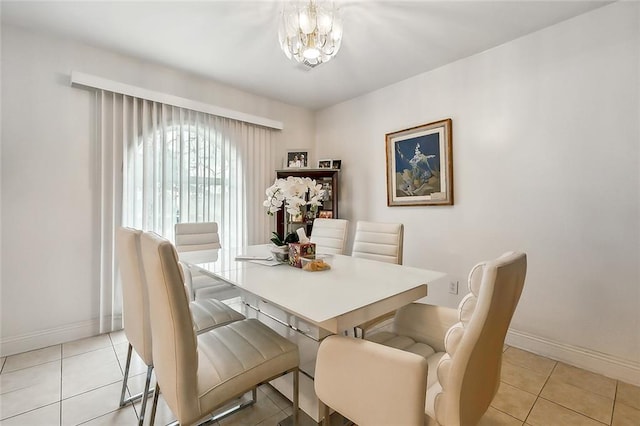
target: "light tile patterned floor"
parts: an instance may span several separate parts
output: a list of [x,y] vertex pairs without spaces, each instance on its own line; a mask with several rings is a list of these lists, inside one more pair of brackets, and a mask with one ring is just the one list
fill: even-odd
[[[127,347],[126,339],[122,331],[15,355],[0,359],[0,422],[3,426],[18,425],[136,425],[141,403],[119,409],[118,404]],[[589,425],[640,426],[640,388],[514,348],[506,348],[504,353],[501,386],[490,408],[480,423],[481,426],[546,426]],[[220,421],[221,426],[244,425],[272,426],[291,414],[291,403],[269,386],[261,386],[258,393],[258,404]],[[146,367],[138,357],[132,365],[131,393],[142,391]],[[161,399],[156,420],[157,425],[169,424],[175,418]]]

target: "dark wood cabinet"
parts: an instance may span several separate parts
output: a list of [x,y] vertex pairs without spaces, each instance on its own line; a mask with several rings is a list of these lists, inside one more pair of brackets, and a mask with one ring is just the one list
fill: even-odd
[[300,227],[304,227],[308,236],[312,234],[313,221],[315,217],[334,218],[338,218],[339,172],[339,169],[286,169],[276,170],[277,178],[287,178],[288,176],[299,177],[308,177],[315,180],[317,184],[321,184],[326,194],[322,204],[318,209],[314,217],[304,216],[298,220],[294,221],[289,220],[288,215],[282,209],[276,213],[277,232],[285,237],[286,233],[293,232]]

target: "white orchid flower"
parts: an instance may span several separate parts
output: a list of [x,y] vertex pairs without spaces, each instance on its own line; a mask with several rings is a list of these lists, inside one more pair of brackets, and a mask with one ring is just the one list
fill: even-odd
[[267,213],[272,215],[281,210],[283,206],[288,213],[295,216],[300,215],[304,206],[310,206],[313,210],[317,206],[322,204],[322,200],[325,192],[322,188],[322,185],[317,184],[316,181],[308,177],[304,178],[290,176],[285,179],[280,178],[275,180],[273,185],[265,190],[266,198],[262,205],[267,208]]

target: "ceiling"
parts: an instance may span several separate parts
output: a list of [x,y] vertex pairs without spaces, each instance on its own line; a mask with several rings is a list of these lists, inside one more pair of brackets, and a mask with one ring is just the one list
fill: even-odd
[[341,49],[335,59],[310,70],[286,59],[278,46],[277,27],[281,3],[277,1],[164,1],[18,2],[2,0],[2,23],[81,40],[86,43],[194,73],[263,96],[312,109],[320,109],[377,89],[485,50],[604,5],[610,1],[504,1],[341,1],[344,23],[344,37]]

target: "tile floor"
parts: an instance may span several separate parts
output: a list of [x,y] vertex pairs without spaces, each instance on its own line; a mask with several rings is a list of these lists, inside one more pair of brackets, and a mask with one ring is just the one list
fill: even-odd
[[[124,332],[115,332],[7,357],[0,359],[0,424],[4,426],[17,425],[135,425],[141,403],[119,409],[118,405],[127,347]],[[480,425],[518,425],[541,426],[590,425],[640,426],[640,388],[508,346],[504,352],[501,387]],[[291,413],[291,404],[269,385],[259,387],[258,404],[220,421],[219,426],[240,425],[275,425]],[[146,366],[138,359],[132,365],[131,391],[137,393],[143,389]],[[169,424],[175,418],[161,399],[156,420],[157,425]]]

